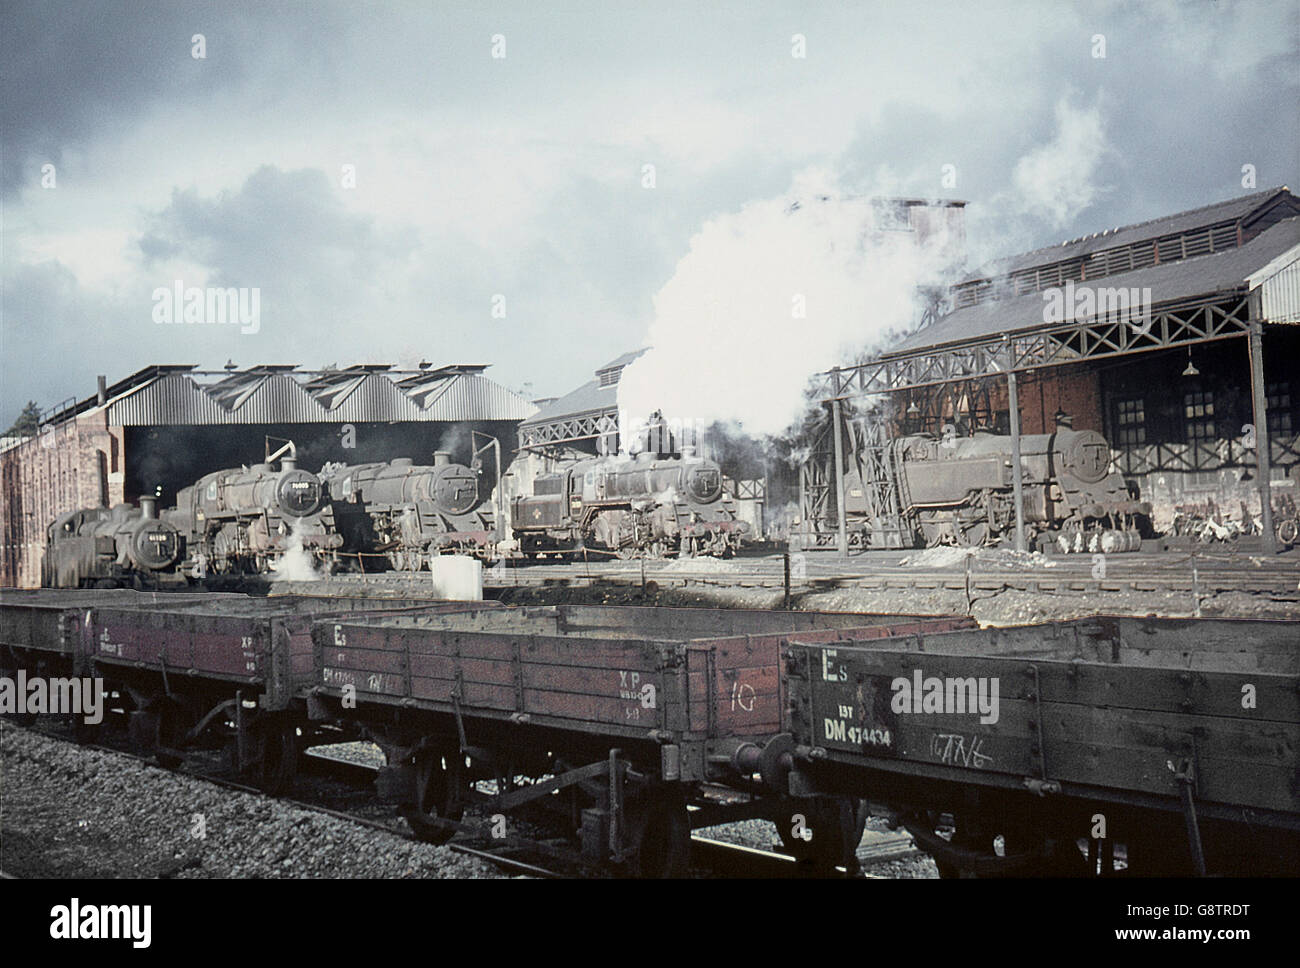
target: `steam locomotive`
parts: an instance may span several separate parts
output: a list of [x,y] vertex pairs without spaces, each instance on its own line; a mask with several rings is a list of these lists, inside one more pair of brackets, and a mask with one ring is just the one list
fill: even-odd
[[658,414],[646,434],[646,447],[637,456],[605,457],[574,461],[553,473],[541,475],[534,481],[532,496],[517,497],[511,502],[513,533],[524,555],[591,549],[612,553],[622,558],[711,555],[725,558],[737,551],[749,529],[747,524],[737,519],[734,500],[724,491],[721,469],[715,462],[697,457],[689,446],[677,452]]
[[323,483],[316,474],[297,468],[294,457],[285,456],[276,471],[270,463],[212,472],[177,493],[177,506],[165,512],[166,519],[188,536],[190,557],[196,561],[202,556],[201,572],[206,569],[221,574],[237,571],[264,573],[276,558],[295,547],[310,551],[337,548],[343,540],[333,529]]
[[437,451],[432,466],[418,466],[406,457],[389,462],[354,465],[327,465],[322,472],[335,528],[341,541],[337,555],[344,562],[360,554],[384,554],[394,570],[420,570],[428,554],[459,553],[489,558],[494,550],[494,516],[479,499],[478,473],[464,465],[451,462],[449,452]]
[[[977,546],[996,543],[1014,533],[1015,517],[1010,437],[986,432],[967,437],[921,434],[898,437],[873,447],[851,433],[844,477],[845,514],[853,545],[865,547]],[[1020,436],[1023,506],[1026,534],[1041,550],[1108,553],[1139,550],[1142,537],[1151,535],[1151,504],[1135,499],[1121,475],[1110,470],[1110,449],[1103,435],[1091,430],[1074,430],[1068,418],[1063,418],[1053,433]],[[832,500],[823,532],[835,529]]]
[[272,454],[263,464],[211,472],[178,492],[175,506],[158,515],[154,497],[142,497],[139,510],[124,504],[113,508],[84,509],[63,514],[49,527],[41,583],[47,587],[157,583],[163,576],[204,578],[208,574],[265,573],[292,550],[345,567],[364,557],[385,557],[394,570],[418,570],[429,553],[458,552],[490,557],[495,551],[493,515],[480,502],[477,473],[438,451],[431,466],[416,466],[408,459],[358,465],[327,465],[319,476],[297,467],[291,444],[276,470]]
[[59,515],[47,530],[47,552],[42,562],[42,585],[48,587],[110,587],[125,583],[138,585],[150,582],[153,576],[173,569],[185,554],[185,538],[177,528],[156,515],[156,501],[145,497],[138,509],[122,503],[113,507],[76,510]]

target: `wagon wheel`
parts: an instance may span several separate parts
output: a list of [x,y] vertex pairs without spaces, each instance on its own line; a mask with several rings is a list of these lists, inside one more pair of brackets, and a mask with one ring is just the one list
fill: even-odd
[[[82,745],[90,744],[96,742],[100,734],[103,723],[103,718],[99,723],[93,724],[86,723],[84,714],[69,714],[69,721],[75,742]],[[107,715],[107,709],[101,708],[101,716]],[[107,695],[103,701],[107,704]]]
[[634,876],[653,879],[677,878],[685,876],[689,868],[691,832],[685,800],[678,791],[645,796],[644,802],[629,811],[629,839],[628,872]]
[[177,703],[170,700],[164,700],[157,704],[158,721],[157,725],[155,758],[160,765],[168,769],[174,769],[180,765],[183,760],[183,756],[169,751],[181,748],[184,743],[184,738],[187,731],[187,719],[184,709]]
[[[844,797],[819,797],[806,800],[786,800],[787,814],[776,823],[782,842],[788,852],[811,872],[823,875],[833,875],[835,867],[844,867],[851,876],[858,871],[857,849],[862,839],[867,813],[865,801]],[[794,826],[788,821],[795,813],[805,816],[805,826],[812,834],[810,841],[794,836]]]
[[131,712],[129,722],[129,733],[132,745],[138,756],[151,756],[160,766],[173,770],[181,764],[183,756],[170,751],[179,746],[185,731],[180,707],[169,700],[163,699],[152,703],[145,709]]
[[298,756],[298,741],[296,729],[291,725],[269,721],[261,724],[253,730],[254,744],[252,770],[254,780],[259,788],[269,795],[276,796],[284,794],[292,787],[296,777]]
[[415,754],[415,805],[404,813],[415,837],[422,841],[437,844],[445,843],[453,837],[457,830],[437,823],[438,819],[458,821],[463,817],[468,783],[463,756],[459,752],[425,751]]
[[[996,827],[980,824],[963,815],[956,815],[953,820],[954,831],[950,842],[953,848],[962,852],[957,858],[932,855],[941,878],[1062,877],[1086,876],[1089,872],[1086,861],[1075,843],[1067,837],[1053,839],[1052,833],[1035,825],[1026,826],[1026,820],[1012,826],[1012,833],[1003,833],[1003,854],[997,854],[994,845]],[[923,819],[917,816],[916,822],[931,830],[938,824],[938,815],[932,812]],[[919,832],[910,824],[905,824],[916,836]]]

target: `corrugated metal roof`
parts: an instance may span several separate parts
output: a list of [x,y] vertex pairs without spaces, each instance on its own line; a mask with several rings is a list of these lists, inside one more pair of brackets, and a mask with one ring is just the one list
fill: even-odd
[[1198,227],[1242,219],[1275,197],[1289,192],[1285,186],[1257,192],[1194,209],[1086,236],[990,262],[964,281],[995,278],[1023,268],[1082,258],[1095,252],[1181,233]]
[[160,370],[145,382],[132,385],[108,403],[108,421],[116,425],[155,425],[436,421],[517,421],[537,412],[534,404],[481,374],[482,367],[446,368],[431,372],[387,371],[388,367],[366,366],[323,374],[290,372],[283,367],[259,367],[220,376],[214,383],[203,382],[204,373]]
[[[1300,244],[1300,218],[1290,218],[1279,222],[1242,247],[1107,277],[1096,283],[1097,288],[1150,288],[1153,305],[1175,303],[1200,296],[1240,289],[1248,285],[1251,275]],[[1035,292],[1020,296],[985,302],[956,310],[889,349],[884,358],[922,349],[960,343],[1001,333],[1033,329],[1044,325],[1044,292]]]
[[1276,260],[1277,265],[1266,266],[1251,282],[1257,282],[1261,291],[1261,315],[1266,321],[1276,324],[1300,324],[1300,252],[1293,250]]
[[592,412],[603,412],[617,409],[617,385],[601,387],[598,380],[592,380],[566,395],[554,401],[523,422],[521,426],[533,426]]

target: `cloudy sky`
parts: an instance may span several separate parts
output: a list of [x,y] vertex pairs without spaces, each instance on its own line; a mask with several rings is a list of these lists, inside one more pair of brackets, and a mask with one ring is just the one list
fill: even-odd
[[[811,172],[846,194],[877,192],[968,199],[971,250],[997,256],[1241,194],[1243,165],[1253,165],[1259,188],[1300,182],[1299,0],[1118,4],[1100,2],[606,3],[14,2],[0,10],[3,225],[2,419],[6,424],[28,398],[47,406],[152,363],[222,363],[485,362],[498,381],[536,396],[564,394],[610,358],[646,342],[657,300],[708,225],[720,233],[747,204],[781,198]],[[255,334],[230,326],[156,324],[154,291],[181,279],[187,285],[258,288],[261,322]]]

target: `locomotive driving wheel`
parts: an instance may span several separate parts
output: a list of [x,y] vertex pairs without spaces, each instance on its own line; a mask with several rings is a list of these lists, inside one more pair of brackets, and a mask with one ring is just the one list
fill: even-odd
[[459,821],[463,815],[469,786],[463,756],[456,750],[422,750],[415,755],[415,804],[405,811],[406,819],[417,839],[428,843],[441,844],[451,839],[456,832],[455,828],[439,824],[438,820]]
[[232,536],[223,529],[216,534],[213,540],[212,551],[209,563],[213,572],[219,574],[225,574],[232,571],[236,548]]
[[955,542],[958,547],[967,548],[975,548],[983,546],[987,540],[989,531],[987,522],[981,521],[965,523],[959,521],[954,525]]

